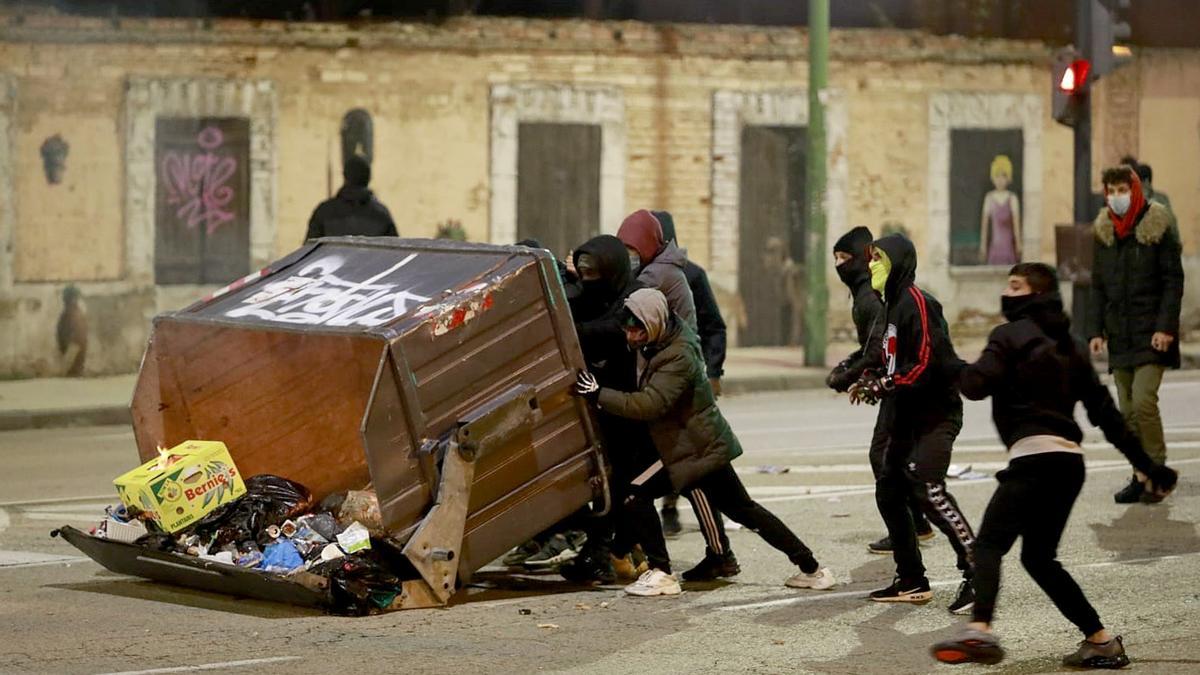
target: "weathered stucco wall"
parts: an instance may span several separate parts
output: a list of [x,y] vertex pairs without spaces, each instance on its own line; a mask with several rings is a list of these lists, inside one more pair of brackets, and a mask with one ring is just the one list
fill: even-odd
[[[690,256],[706,265],[719,260],[721,204],[713,204],[717,165],[726,159],[714,148],[714,102],[720,93],[755,92],[785,98],[806,95],[805,39],[802,30],[505,20],[460,20],[442,26],[394,25],[354,29],[333,25],[166,21],[112,23],[73,18],[31,17],[0,34],[0,97],[0,181],[0,243],[12,241],[0,292],[0,376],[23,376],[55,372],[54,327],[65,281],[82,288],[91,326],[88,373],[122,372],[136,367],[152,316],[202,292],[201,287],[154,288],[139,265],[138,230],[130,232],[127,111],[132,80],[264,82],[272,99],[268,134],[273,153],[272,194],[254,238],[266,237],[266,257],[282,255],[301,243],[312,207],[340,185],[338,128],[345,111],[360,106],[371,112],[375,127],[374,190],[390,208],[403,236],[432,236],[439,221],[459,219],[472,240],[492,240],[492,205],[516,199],[493,186],[493,87],[529,83],[616,91],[623,109],[621,183],[615,197],[625,211],[644,206],[672,210]],[[1025,124],[1026,137],[1035,136],[1040,160],[1023,183],[1041,202],[1025,236],[1042,258],[1053,261],[1053,224],[1071,220],[1071,133],[1049,119],[1048,50],[1037,44],[941,38],[883,30],[834,32],[830,85],[836,105],[831,111],[831,239],[851,225],[901,224],[912,234],[923,256],[922,269],[954,319],[974,311],[994,312],[1001,271],[973,269],[958,275],[946,261],[944,233],[931,231],[941,193],[930,188],[939,95],[983,101],[955,124]],[[1172,196],[1191,253],[1200,230],[1200,157],[1179,143],[1198,141],[1200,53],[1150,55],[1155,67],[1139,67],[1140,155],[1155,165],[1158,186]],[[44,177],[38,148],[57,132],[71,145],[63,183],[49,186]],[[717,275],[721,297],[732,297],[736,275]],[[840,293],[833,287],[834,324],[847,320]],[[1168,68],[1176,68],[1194,83],[1180,90]]]

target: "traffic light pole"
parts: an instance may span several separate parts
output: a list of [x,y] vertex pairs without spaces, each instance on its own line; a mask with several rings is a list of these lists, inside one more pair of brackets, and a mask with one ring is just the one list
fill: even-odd
[[[1074,166],[1073,207],[1074,221],[1077,225],[1091,222],[1095,215],[1092,211],[1092,189],[1091,168],[1092,136],[1091,113],[1092,89],[1089,83],[1085,83],[1077,120],[1073,128],[1074,136]],[[1091,54],[1092,31],[1091,0],[1076,0],[1075,31],[1076,47],[1084,54]],[[1081,283],[1077,280],[1073,285],[1072,304],[1073,328],[1081,338],[1086,329],[1089,308],[1090,284]]]
[[805,331],[804,360],[806,366],[824,367],[826,360],[828,293],[826,278],[826,171],[827,161],[824,96],[827,84],[829,33],[829,0],[809,0],[808,29],[809,55],[807,153],[806,178],[807,230],[806,264],[808,282],[804,321]]

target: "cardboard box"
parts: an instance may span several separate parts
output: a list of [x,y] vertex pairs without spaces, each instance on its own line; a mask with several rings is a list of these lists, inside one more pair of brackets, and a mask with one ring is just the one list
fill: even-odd
[[235,500],[246,492],[245,485],[223,442],[189,440],[169,450],[160,450],[159,457],[115,479],[114,484],[123,503],[152,515],[160,527],[169,532],[176,532],[197,521],[221,506]]

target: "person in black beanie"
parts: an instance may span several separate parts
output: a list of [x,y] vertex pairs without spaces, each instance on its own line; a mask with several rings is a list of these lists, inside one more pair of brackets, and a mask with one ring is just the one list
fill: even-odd
[[[684,273],[693,296],[696,311],[697,329],[705,362],[707,376],[716,396],[721,395],[721,380],[726,354],[727,329],[704,268],[687,258],[684,268]],[[677,508],[678,494],[670,494],[663,498],[661,513],[664,534],[669,537],[677,536],[682,530]],[[661,224],[664,239],[668,242],[678,242],[673,216],[668,211],[651,211]],[[725,564],[726,570],[732,572],[735,565]]]
[[388,210],[368,187],[371,179],[371,164],[364,158],[355,154],[347,160],[343,168],[344,183],[335,196],[320,203],[311,216],[306,235],[306,240],[332,236],[399,236],[396,227]]
[[963,368],[959,378],[962,394],[973,401],[991,397],[994,424],[1009,452],[1009,466],[997,474],[999,485],[988,504],[974,549],[976,596],[972,620],[956,637],[933,645],[933,656],[944,663],[999,663],[1005,654],[991,627],[999,587],[1001,561],[1020,536],[1023,540],[1021,563],[1059,610],[1086,636],[1075,652],[1063,658],[1065,667],[1120,668],[1130,664],[1120,637],[1109,633],[1073,578],[1057,560],[1057,546],[1084,481],[1083,435],[1074,418],[1076,404],[1082,402],[1090,419],[1131,463],[1146,491],[1164,496],[1174,488],[1178,474],[1163,464],[1154,462],[1126,423],[1105,386],[1100,381],[1085,349],[1070,336],[1070,321],[1063,310],[1055,269],[1042,263],[1022,263],[1013,267],[1000,304],[1008,322],[994,329],[979,360]]
[[[859,226],[854,228],[838,239],[833,248],[837,274],[850,291],[852,298],[852,317],[860,347],[835,367],[827,377],[826,384],[839,393],[845,393],[859,378],[864,371],[881,363],[883,356],[883,338],[886,321],[880,296],[872,287],[869,267],[873,235],[868,228]],[[888,440],[887,426],[882,416],[878,415],[869,450],[869,459],[875,479],[879,477]],[[915,495],[910,495],[908,506],[918,540],[930,540],[935,534]],[[886,536],[868,544],[868,552],[884,555],[892,551],[891,538]]]

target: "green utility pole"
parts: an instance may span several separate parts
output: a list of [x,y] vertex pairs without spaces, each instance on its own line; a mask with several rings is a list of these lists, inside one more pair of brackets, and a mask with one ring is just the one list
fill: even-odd
[[829,0],[808,0],[808,26],[809,60],[806,189],[807,219],[806,223],[807,243],[806,254],[808,286],[805,314],[805,365],[823,367],[826,363],[828,292],[826,281],[826,263],[828,255],[826,248],[826,168],[827,162],[824,97],[827,83],[829,36]]

